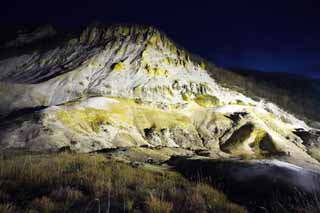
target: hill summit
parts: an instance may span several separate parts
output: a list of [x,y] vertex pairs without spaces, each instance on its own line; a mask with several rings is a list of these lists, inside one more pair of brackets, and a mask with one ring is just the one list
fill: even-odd
[[[74,152],[87,152],[124,147],[167,147],[173,150],[189,150],[215,157],[234,157],[245,156],[251,158],[266,158],[271,156],[302,164],[317,164],[320,157],[318,145],[320,130],[313,129],[305,122],[275,104],[264,99],[249,96],[220,83],[213,76],[217,69],[179,47],[163,33],[152,27],[114,25],[107,27],[99,25],[90,25],[78,35],[71,35],[62,36],[50,27],[19,37],[19,45],[6,45],[1,48],[0,69],[0,113],[2,117],[0,132],[1,149],[16,148],[35,150],[55,151],[67,147]],[[16,41],[7,44],[17,44]]]

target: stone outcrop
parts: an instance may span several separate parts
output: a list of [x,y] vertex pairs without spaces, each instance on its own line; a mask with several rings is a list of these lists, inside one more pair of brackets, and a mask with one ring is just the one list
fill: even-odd
[[[221,156],[259,158],[266,158],[272,156],[288,160],[317,164],[318,145],[309,146],[304,136],[296,133],[297,128],[305,132],[315,131],[303,121],[272,103],[251,98],[239,92],[227,88],[219,84],[210,76],[205,63],[194,59],[187,51],[177,48],[175,44],[157,29],[151,27],[129,26],[116,26],[104,27],[92,24],[79,35],[60,40],[57,45],[40,49],[28,50],[23,54],[2,58],[0,62],[0,112],[1,116],[0,143],[2,149],[13,148],[24,148],[32,150],[58,150],[65,146],[76,152],[88,152],[111,148],[137,146],[182,148],[192,150],[200,150],[207,155],[215,153]],[[0,51],[6,51],[9,46]]]

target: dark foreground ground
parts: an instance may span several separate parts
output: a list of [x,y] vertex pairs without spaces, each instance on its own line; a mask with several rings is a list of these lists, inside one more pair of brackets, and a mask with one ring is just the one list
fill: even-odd
[[212,186],[221,190],[232,200],[245,206],[249,212],[320,212],[320,177],[319,173],[301,168],[294,165],[276,160],[247,160],[245,161],[237,159],[225,160],[199,159],[190,159],[182,157],[171,158],[168,163],[174,166],[175,170],[192,180],[196,180],[201,179]]
[[209,185],[201,182],[195,183],[188,180],[178,173],[161,167],[148,164],[142,165],[138,163],[126,163],[111,159],[106,154],[36,154],[14,153],[1,153],[0,158],[0,213],[23,212],[92,212],[96,213],[105,212],[153,212],[157,213],[178,212],[247,212],[244,208],[228,200],[225,195]]
[[0,212],[99,212],[153,212],[157,213],[168,212],[278,212],[320,212],[320,205],[317,198],[319,183],[318,174],[308,171],[301,171],[269,163],[250,163],[238,161],[223,161],[199,159],[197,160],[179,157],[175,157],[166,162],[157,162],[149,158],[140,161],[129,161],[109,153],[89,154],[73,154],[69,153],[51,154],[42,154],[12,151],[0,153]]

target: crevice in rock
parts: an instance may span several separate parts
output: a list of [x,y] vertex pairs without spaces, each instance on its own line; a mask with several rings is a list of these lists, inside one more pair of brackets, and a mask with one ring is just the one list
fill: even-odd
[[250,123],[247,123],[234,132],[228,140],[222,144],[220,144],[220,149],[225,152],[227,153],[231,153],[232,148],[244,142],[250,135],[254,129],[254,125]]
[[13,120],[18,118],[24,115],[32,114],[33,113],[38,112],[47,108],[47,106],[36,106],[38,107],[26,108],[22,109],[13,111],[9,113],[9,114],[2,117],[0,117],[0,123],[4,121]]
[[236,125],[237,125],[241,119],[247,115],[249,114],[246,112],[236,112],[230,115],[226,115],[225,117],[226,117],[233,121],[235,126]]

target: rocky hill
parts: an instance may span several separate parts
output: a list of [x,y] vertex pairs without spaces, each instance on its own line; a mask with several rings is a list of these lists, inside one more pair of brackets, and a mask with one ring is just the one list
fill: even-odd
[[[236,85],[228,85],[230,79],[229,71],[222,71],[180,48],[163,33],[152,27],[130,26],[109,26],[91,25],[82,31],[80,35],[60,35],[51,27],[42,28],[21,35],[2,46],[0,56],[0,112],[1,116],[0,133],[0,141],[1,149],[21,149],[47,151],[55,151],[66,148],[76,152],[89,152],[122,147],[164,147],[187,150],[214,158],[240,157],[261,159],[273,157],[301,165],[317,166],[320,159],[319,144],[320,132],[294,114],[263,97],[254,96],[247,90]],[[232,74],[231,78],[237,79],[238,74]]]

